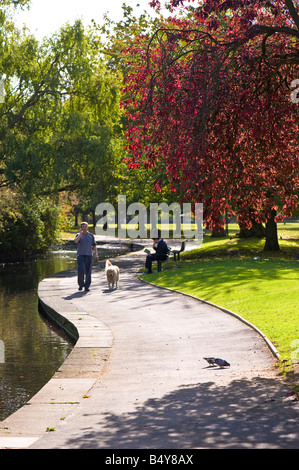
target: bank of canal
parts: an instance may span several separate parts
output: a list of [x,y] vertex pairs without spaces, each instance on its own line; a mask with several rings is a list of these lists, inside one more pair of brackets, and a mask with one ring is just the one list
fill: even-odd
[[[22,406],[39,390],[47,383],[69,354],[73,346],[69,338],[65,336],[46,320],[38,309],[38,301],[37,290],[39,282],[43,279],[61,271],[74,268],[76,264],[76,250],[71,250],[50,252],[47,256],[20,263],[9,263],[0,266],[0,342],[4,347],[4,354],[0,355],[0,422]],[[114,247],[102,245],[98,247],[98,251],[100,260],[123,253],[124,247]]]

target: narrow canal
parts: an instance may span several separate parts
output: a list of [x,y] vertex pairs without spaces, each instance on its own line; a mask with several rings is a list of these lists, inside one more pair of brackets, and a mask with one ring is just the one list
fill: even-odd
[[[54,326],[48,323],[38,309],[38,301],[37,290],[39,282],[43,279],[56,273],[76,266],[76,251],[63,251],[51,252],[47,256],[24,262],[7,264],[0,266],[0,422],[22,406],[47,383],[69,354],[73,346],[67,337],[62,335]],[[98,248],[100,260],[123,253],[123,249],[103,246]]]

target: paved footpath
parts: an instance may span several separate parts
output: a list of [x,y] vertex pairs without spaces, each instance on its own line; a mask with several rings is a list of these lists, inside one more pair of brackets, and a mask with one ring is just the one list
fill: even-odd
[[[276,359],[264,340],[255,330],[229,314],[190,297],[152,286],[139,280],[136,273],[144,261],[144,253],[133,253],[113,260],[121,269],[120,284],[117,290],[108,290],[102,262],[94,268],[91,292],[77,292],[76,271],[68,271],[44,280],[39,287],[39,298],[48,306],[64,327],[79,338],[72,352],[48,384],[18,411],[0,423],[0,448],[58,449],[216,449],[299,448],[299,431],[298,427],[299,409],[287,396],[287,389],[273,368]],[[230,362],[231,368],[209,367],[203,356],[219,356]]]

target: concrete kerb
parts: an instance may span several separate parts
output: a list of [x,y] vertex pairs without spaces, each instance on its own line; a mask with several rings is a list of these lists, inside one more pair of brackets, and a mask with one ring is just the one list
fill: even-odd
[[[0,423],[0,449],[26,449],[46,433],[54,430],[68,414],[72,413],[74,408],[87,398],[90,390],[98,379],[108,360],[113,342],[113,338],[110,329],[96,318],[85,311],[79,311],[71,307],[73,310],[67,311],[70,307],[63,308],[63,315],[57,312],[62,309],[57,300],[63,296],[57,287],[61,281],[56,281],[62,275],[45,279],[39,284],[38,293],[39,302],[45,316],[67,333],[72,340],[76,342],[73,349],[59,369],[40,391],[35,394],[25,405]],[[48,296],[51,289],[51,282],[56,289],[53,296]]]
[[[77,270],[70,269],[56,274],[41,281],[38,287],[38,300],[45,316],[65,332],[75,344],[71,352],[53,377],[23,406],[0,423],[0,449],[26,449],[48,432],[53,431],[61,422],[68,415],[85,399],[103,371],[108,360],[113,343],[113,337],[111,331],[106,325],[90,314],[84,311],[76,309],[63,299],[64,296],[59,286],[68,276],[72,280]],[[116,240],[97,236],[97,241],[108,243]],[[137,240],[143,245],[139,245],[141,251],[149,241],[143,240]],[[121,257],[129,256],[134,253],[129,253]],[[63,316],[58,312],[63,310]]]
[[213,307],[218,309],[228,314],[233,316],[248,326],[256,331],[264,340],[272,353],[279,361],[280,355],[273,344],[266,335],[253,324],[248,321],[238,314],[234,312],[217,305],[210,302],[189,294],[173,289],[155,284],[145,280],[139,277],[140,281],[161,289],[167,290],[182,295],[189,297]]

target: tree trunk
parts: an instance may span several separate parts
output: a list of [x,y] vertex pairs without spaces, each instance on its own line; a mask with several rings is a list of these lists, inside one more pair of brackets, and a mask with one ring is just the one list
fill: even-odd
[[223,227],[220,231],[212,230],[211,238],[212,237],[213,238],[221,238],[226,237],[226,231]]
[[93,227],[96,228],[96,224],[97,220],[96,219],[95,210],[93,210],[91,211],[92,215]]
[[275,222],[276,210],[272,209],[270,216],[266,223],[266,242],[264,247],[264,251],[277,251],[280,249],[279,247],[277,229],[277,223]]
[[[226,231],[224,227],[223,227],[219,230],[212,229],[211,237],[214,238],[226,237]],[[222,217],[220,216],[218,216],[218,219],[221,224],[222,221]]]
[[259,223],[254,220],[252,222],[252,228],[248,229],[240,224],[239,223],[240,229],[240,231],[238,235],[239,238],[248,238],[253,237],[264,238],[266,235],[266,230],[262,223]]
[[79,213],[75,208],[75,215],[74,213],[75,217],[75,227],[79,226],[78,225],[78,217]]

